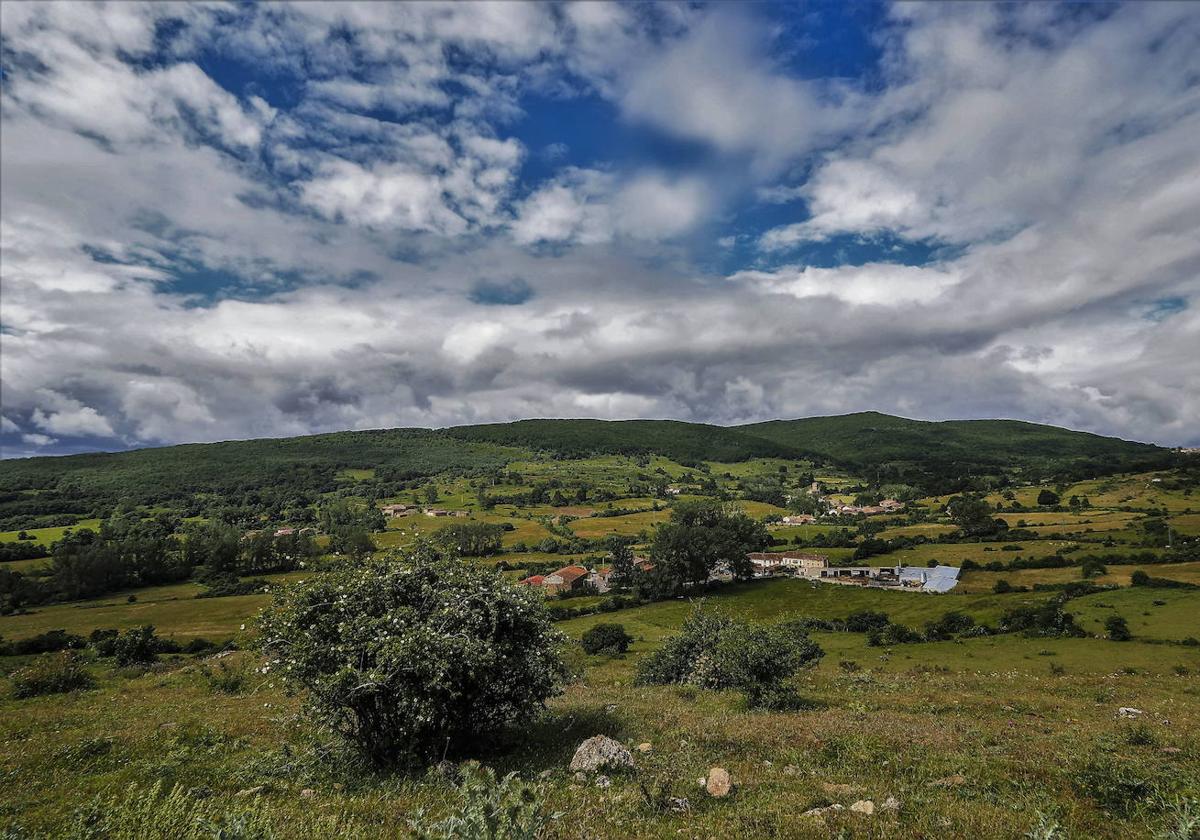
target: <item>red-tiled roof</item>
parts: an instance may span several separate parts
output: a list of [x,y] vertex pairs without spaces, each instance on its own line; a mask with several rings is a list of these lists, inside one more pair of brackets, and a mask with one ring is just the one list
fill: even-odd
[[558,570],[552,574],[562,578],[563,582],[568,584],[580,578],[587,575],[588,571],[585,567],[577,565],[571,565]]
[[542,585],[545,576],[539,575],[532,575],[520,581],[521,584],[536,586]]

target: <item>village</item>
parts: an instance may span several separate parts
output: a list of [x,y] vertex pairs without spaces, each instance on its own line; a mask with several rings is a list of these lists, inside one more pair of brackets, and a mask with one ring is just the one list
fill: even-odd
[[[833,566],[827,556],[797,551],[755,552],[746,555],[754,569],[753,578],[788,576],[814,582],[914,592],[944,593],[953,589],[958,583],[959,568],[940,565],[929,567],[896,566]],[[604,594],[612,590],[616,582],[611,564],[592,568],[572,564],[545,575],[532,575],[518,582],[522,585],[539,588],[548,597],[561,597],[583,594]],[[729,568],[717,568],[709,578],[709,582],[731,582],[734,578]],[[655,566],[647,557],[634,556],[634,568],[643,572],[650,572]]]

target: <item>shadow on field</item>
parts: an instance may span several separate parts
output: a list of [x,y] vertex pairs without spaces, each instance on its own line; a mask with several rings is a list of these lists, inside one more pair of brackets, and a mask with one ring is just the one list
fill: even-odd
[[602,704],[588,707],[576,707],[566,711],[548,711],[534,723],[519,732],[508,733],[505,746],[509,749],[493,757],[497,764],[519,766],[523,773],[535,773],[544,770],[565,769],[581,741],[596,735],[606,735],[620,740],[622,722]]

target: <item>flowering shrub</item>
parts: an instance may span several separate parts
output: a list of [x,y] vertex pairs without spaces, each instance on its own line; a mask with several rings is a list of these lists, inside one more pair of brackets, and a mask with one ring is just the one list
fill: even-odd
[[261,642],[269,660],[266,670],[280,675],[290,687],[307,690],[309,714],[315,722],[342,735],[366,757],[377,764],[430,760],[458,752],[506,726],[525,721],[559,690],[566,672],[558,650],[561,641],[536,593],[505,582],[497,573],[440,557],[427,545],[406,558],[378,558],[278,590],[274,604],[260,617]]

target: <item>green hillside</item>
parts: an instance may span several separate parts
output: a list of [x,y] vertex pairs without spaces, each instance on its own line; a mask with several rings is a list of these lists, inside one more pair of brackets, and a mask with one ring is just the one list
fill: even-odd
[[584,457],[594,454],[657,454],[682,462],[714,461],[735,462],[757,457],[796,457],[796,452],[788,445],[731,428],[669,420],[608,421],[585,419],[537,419],[505,423],[457,427],[446,430],[446,434],[462,440],[494,443],[552,452],[565,457]]
[[343,470],[372,470],[382,489],[447,472],[481,472],[543,452],[558,458],[579,458],[600,454],[658,454],[686,464],[704,461],[735,462],[761,457],[812,458],[861,473],[876,482],[900,481],[938,493],[959,490],[973,477],[1013,473],[1025,479],[1079,479],[1117,472],[1168,467],[1174,453],[1160,447],[1018,421],[915,421],[872,412],[840,416],[777,421],[730,428],[665,420],[531,420],[437,430],[409,429],[343,432],[301,437],[184,445],[131,451],[0,461],[0,518],[15,528],[71,524],[45,518],[56,516],[101,516],[116,503],[158,504],[193,499],[199,494],[219,494],[253,507],[269,498],[277,508],[307,504],[313,495],[336,489]]
[[[309,491],[332,489],[338,472],[345,469],[372,469],[399,480],[438,474],[447,470],[495,468],[525,453],[486,442],[473,443],[451,438],[426,428],[343,432],[301,437],[183,445],[115,453],[99,453],[0,461],[0,493],[55,487],[68,495],[153,502],[199,493],[225,493],[291,485]],[[5,508],[19,501],[8,499]]]
[[919,421],[872,412],[847,415],[771,421],[739,427],[743,431],[800,452],[826,459],[849,468],[935,474],[996,473],[1010,469],[1076,477],[1166,466],[1173,458],[1172,452],[1161,447],[1021,421],[1005,420]]

